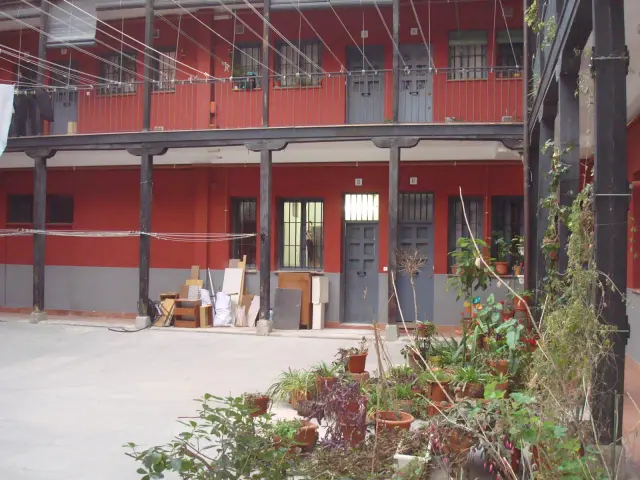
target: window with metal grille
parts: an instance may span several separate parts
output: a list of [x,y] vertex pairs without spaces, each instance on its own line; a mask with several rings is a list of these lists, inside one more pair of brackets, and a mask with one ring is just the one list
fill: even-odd
[[345,221],[352,222],[356,221],[371,222],[377,222],[379,219],[379,194],[346,194],[344,204],[345,212],[344,210]]
[[233,85],[234,90],[251,90],[260,87],[260,82],[262,69],[261,62],[261,44],[247,44],[245,45],[236,45],[233,51],[232,67]]
[[299,86],[303,87],[320,85],[321,81],[320,70],[321,61],[320,48],[320,43],[316,41],[298,43],[297,45],[293,42],[296,48],[292,47],[287,44],[279,44],[278,49],[281,55],[276,55],[276,70],[281,76],[280,81],[282,87],[286,87]]
[[[66,195],[47,195],[46,216],[46,224],[72,224],[74,217],[74,197]],[[8,199],[7,224],[29,224],[33,223],[33,195],[9,195]]]
[[449,33],[449,60],[448,64],[449,68],[448,77],[449,80],[467,80],[484,79],[488,77],[487,60],[487,34],[483,31],[455,31]]
[[523,65],[524,52],[523,35],[522,30],[505,31],[497,32],[496,41],[496,75],[500,78],[520,78]]
[[280,202],[281,226],[279,238],[280,248],[280,267],[284,269],[298,269],[321,270],[324,264],[324,234],[323,211],[323,200],[284,200]]
[[[257,220],[257,201],[255,198],[251,199],[244,199],[236,198],[232,200],[232,217],[233,233],[238,234],[256,234],[258,229]],[[234,239],[232,243],[232,258],[238,259],[242,259],[245,254],[247,257],[247,267],[256,267],[257,251],[257,236],[251,236],[253,237],[239,238]]]
[[153,86],[153,91],[175,91],[176,63],[176,50],[171,51],[161,51],[162,55],[157,52],[152,52],[153,57],[151,74],[154,81]]
[[[492,234],[492,239],[498,236],[504,238],[507,244],[511,245],[509,259],[510,269],[517,263],[521,261],[520,256],[513,242],[514,238],[518,236],[524,236],[524,198],[521,196],[498,196],[492,198],[491,212]],[[497,254],[496,248],[492,244],[491,255],[494,259]]]
[[[123,52],[112,54],[104,55],[103,60],[100,64],[100,77],[109,82],[100,89],[100,94],[105,95],[111,95],[135,93],[136,89],[137,72],[136,53]],[[116,85],[112,82],[120,82]]]
[[[462,207],[462,203],[459,197],[449,197],[449,226],[448,251],[451,252],[455,251],[457,247],[457,240],[462,237],[469,237],[469,229],[466,224]],[[464,208],[473,234],[476,239],[483,239],[483,219],[484,215],[483,204],[483,199],[470,197],[464,200]],[[448,254],[448,262],[450,268],[453,265],[454,259]]]
[[399,195],[398,212],[398,219],[402,222],[433,222],[433,194],[427,193],[402,193]]

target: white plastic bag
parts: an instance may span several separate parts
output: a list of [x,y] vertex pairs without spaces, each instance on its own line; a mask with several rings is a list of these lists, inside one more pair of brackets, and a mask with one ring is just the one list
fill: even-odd
[[213,325],[214,327],[233,326],[234,317],[234,313],[232,308],[232,304],[230,296],[222,292],[217,292],[216,297],[216,308]]

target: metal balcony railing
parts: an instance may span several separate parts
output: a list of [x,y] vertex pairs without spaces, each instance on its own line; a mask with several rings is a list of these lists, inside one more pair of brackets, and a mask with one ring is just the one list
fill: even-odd
[[[450,122],[473,123],[522,122],[523,94],[520,68],[447,69],[407,68],[400,72],[399,93],[399,123],[439,123]],[[383,70],[309,75],[269,76],[269,127],[329,126],[390,123],[392,119],[393,76],[391,71]],[[254,128],[262,126],[262,85],[259,75],[221,80],[161,82],[154,84],[151,109],[151,129],[157,131]],[[48,87],[54,111],[54,122],[44,122],[44,132],[38,132],[39,126],[24,114],[14,115],[10,136],[87,134],[142,131],[143,83],[114,83],[110,84],[80,85],[61,88]],[[18,94],[30,96],[35,92],[27,90]]]

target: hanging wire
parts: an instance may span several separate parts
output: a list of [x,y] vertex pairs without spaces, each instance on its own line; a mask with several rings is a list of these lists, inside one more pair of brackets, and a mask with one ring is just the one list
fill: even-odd
[[[42,88],[47,86],[43,85],[36,82],[37,83],[22,83],[19,82],[12,84],[16,87],[21,87]],[[0,70],[7,73],[12,74],[10,75],[15,76],[15,71],[10,70],[0,67]],[[10,62],[13,63],[17,65],[17,63],[15,62]]]
[[395,41],[391,32],[389,29],[387,24],[379,7],[376,0],[373,0],[374,5],[378,13],[386,31],[388,34],[391,40],[395,50],[398,56],[401,60],[403,64],[405,71],[409,71],[409,68],[405,61],[403,56],[400,52],[399,47]]
[[[222,0],[217,0],[218,3],[228,12],[234,17],[234,21],[237,20],[241,22],[247,29],[257,37],[263,38],[263,36],[257,32],[246,22],[232,9],[227,6]],[[296,63],[294,63],[288,58],[280,52],[277,48],[270,44],[269,43],[268,47],[272,50],[286,62],[287,62],[294,67],[300,72],[302,71],[305,75],[309,76],[309,73],[300,68]],[[235,38],[234,40],[234,50],[235,48]],[[274,74],[279,75],[278,73],[274,72]]]
[[[132,56],[124,53],[122,49],[123,45],[124,45],[146,56],[146,53],[130,45],[123,42],[124,41],[100,29],[96,28],[96,32],[99,32],[111,38],[119,41],[121,45],[121,49],[119,50],[107,43],[96,38],[95,39],[96,42],[106,47],[110,50],[119,53],[121,57],[123,57],[133,61],[138,64],[144,66],[144,62],[136,58],[136,56]],[[72,25],[71,18],[79,20],[88,25],[92,25],[91,23],[70,13],[70,19],[68,25],[78,31],[82,31],[79,27]],[[52,14],[38,7],[33,7],[41,12],[54,19],[59,21],[63,21],[63,19],[56,17]],[[61,10],[62,8],[48,0],[43,0],[47,3]],[[156,73],[161,74],[159,70],[153,67],[149,67]],[[26,3],[28,3],[27,0],[19,0]],[[185,71],[180,73],[186,73]]]
[[[19,64],[21,63],[8,58],[2,59],[7,62],[18,66],[18,68],[36,73],[39,73],[39,71],[33,68],[30,68],[24,65]],[[44,78],[48,79],[52,81],[55,81],[64,85],[65,83],[60,80],[44,74]],[[47,85],[41,84],[37,82],[29,84],[29,86],[38,87],[47,87]],[[14,75],[16,73],[9,70],[1,69]],[[20,85],[19,83],[15,85]],[[56,88],[61,88],[60,86]]]
[[[322,68],[303,52],[299,49],[292,43],[281,33],[277,30],[269,20],[265,17],[247,0],[243,0],[244,3],[269,26],[273,32],[277,34],[284,42],[296,51],[303,58],[312,66],[317,70],[324,74],[327,74]],[[222,0],[218,0],[218,2],[222,2]]]
[[[331,0],[329,0],[328,4],[338,20],[358,50],[362,55],[363,60],[367,63],[372,71],[376,69],[372,65],[366,56],[365,57],[364,49],[360,47],[357,41],[355,40],[350,31],[346,26],[336,11],[331,3]],[[364,67],[364,61],[363,63],[363,69]],[[364,41],[363,44],[364,47]]]
[[305,21],[317,37],[318,38],[340,66],[342,73],[346,72],[346,68],[342,63],[337,56],[313,26],[306,16],[304,15],[302,11],[299,7],[299,1],[297,6],[294,0],[289,0],[289,1],[299,13],[300,15]]
[[[209,26],[196,16],[194,15],[175,0],[170,0],[185,12],[219,38],[235,49],[235,45],[234,45],[227,39]],[[252,56],[244,50],[240,50],[240,54],[241,53],[251,60],[255,62],[260,65],[268,71],[272,72],[275,76],[279,74]],[[243,20],[239,19],[241,22]]]
[[[431,53],[431,49],[430,42],[428,45],[421,25],[421,23],[417,13],[413,0],[410,0],[410,4],[414,14],[420,34],[428,54],[430,66],[429,70],[435,69],[435,65]],[[428,4],[430,10],[430,0],[429,0]],[[429,13],[429,22],[430,20],[430,11]],[[430,27],[429,32],[430,34]]]
[[[2,46],[2,53],[10,55],[19,59],[29,59],[31,58],[36,60],[30,60],[30,63],[37,64],[38,60],[47,65],[50,71],[54,71],[60,66],[54,62],[43,59],[18,50],[7,46]],[[85,82],[88,82],[87,76],[106,82],[104,83],[118,83],[111,80],[75,69],[69,68],[70,71],[78,73],[80,75],[74,75],[75,78]]]
[[[208,73],[201,71],[190,65],[184,63],[175,58],[175,59],[158,50],[154,49],[152,46],[148,46],[144,43],[125,33],[123,29],[119,31],[119,30],[111,25],[70,2],[67,0],[61,0],[79,10],[86,15],[121,34],[125,37],[145,47],[162,57],[164,57],[170,61],[183,66],[204,76],[205,79],[211,76]],[[187,74],[188,78],[193,76]],[[44,0],[50,3],[49,0]],[[25,1],[27,0],[20,0]]]
[[502,0],[499,0],[503,17],[505,24],[505,26],[507,33],[514,60],[516,68],[519,68],[518,61],[515,51],[509,27],[508,26],[505,12],[504,7]]
[[[111,65],[117,68],[123,68],[115,63],[105,59],[95,54],[81,48],[69,42],[64,41],[59,43],[61,43],[65,45],[89,56],[90,57],[103,62]],[[15,21],[30,28],[38,33],[38,34],[46,36],[48,38],[55,38],[46,32],[19,19],[3,11],[0,11],[0,15],[1,14],[10,20]],[[149,79],[143,75],[133,71],[126,69],[122,69],[128,72],[141,77],[146,80],[153,81],[152,79]],[[40,59],[37,61],[42,61],[45,59]]]

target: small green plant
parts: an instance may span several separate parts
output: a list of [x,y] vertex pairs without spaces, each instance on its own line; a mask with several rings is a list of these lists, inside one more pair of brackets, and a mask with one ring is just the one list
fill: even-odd
[[273,435],[277,436],[281,439],[293,440],[299,430],[302,426],[302,422],[299,420],[280,420],[275,423],[272,431]]
[[362,337],[361,341],[357,347],[345,348],[339,348],[336,356],[336,360],[334,361],[334,365],[338,365],[344,367],[346,367],[350,357],[356,355],[362,355],[368,353],[368,350],[366,337]]
[[500,232],[493,232],[493,244],[495,248],[496,260],[499,262],[507,262],[510,252],[510,245],[501,234]]
[[453,380],[456,386],[463,390],[470,384],[484,384],[487,380],[489,378],[487,373],[477,367],[471,366],[473,365],[469,365],[460,368],[456,373]]
[[307,393],[314,393],[315,385],[314,375],[309,371],[293,369],[289,368],[281,373],[276,380],[269,388],[267,392],[271,399],[279,402],[288,401],[292,395],[300,395],[304,398]]
[[312,370],[318,376],[325,378],[332,378],[337,377],[341,369],[341,365],[333,364],[329,364],[323,361],[315,365]]

